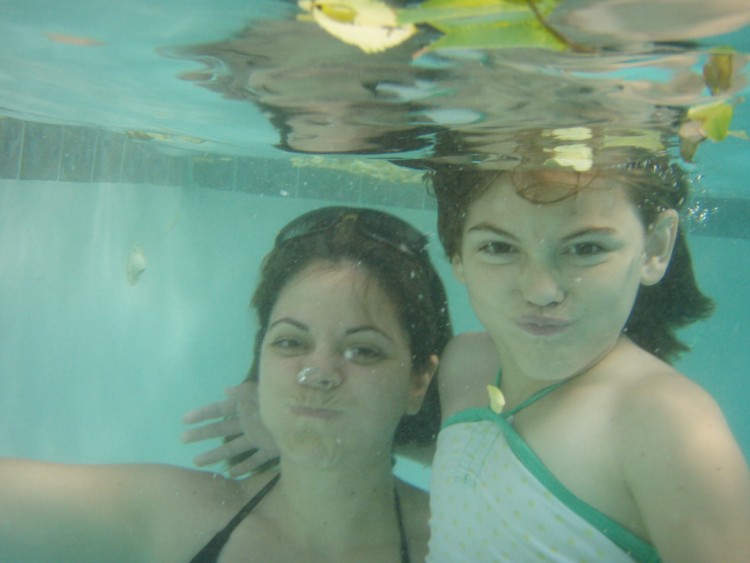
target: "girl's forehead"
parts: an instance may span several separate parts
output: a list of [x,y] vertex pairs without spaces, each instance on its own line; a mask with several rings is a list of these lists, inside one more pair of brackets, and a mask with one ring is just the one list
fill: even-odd
[[624,215],[636,215],[636,211],[623,184],[604,177],[585,177],[571,173],[556,173],[544,172],[525,177],[523,185],[516,177],[508,174],[500,176],[485,192],[468,206],[466,228],[470,228],[473,221],[493,219],[511,220],[522,222],[538,220],[549,221],[553,218],[572,221],[597,218],[603,220],[607,218],[621,220]]

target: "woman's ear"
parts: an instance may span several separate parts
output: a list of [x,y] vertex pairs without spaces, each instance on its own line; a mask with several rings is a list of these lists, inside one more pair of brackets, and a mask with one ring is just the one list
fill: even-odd
[[421,407],[422,403],[432,379],[436,373],[439,361],[437,355],[431,355],[425,368],[412,376],[412,386],[409,392],[406,414],[413,415],[418,413]]
[[663,211],[656,220],[648,229],[646,235],[644,255],[645,259],[641,276],[641,283],[648,286],[658,283],[663,277],[669,265],[674,247],[679,226],[679,217],[674,209]]

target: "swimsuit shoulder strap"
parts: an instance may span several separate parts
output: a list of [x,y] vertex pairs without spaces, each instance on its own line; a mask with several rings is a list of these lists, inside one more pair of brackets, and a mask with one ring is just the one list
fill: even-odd
[[[545,396],[563,385],[574,378],[569,376],[569,378],[562,380],[540,390],[533,394],[525,400],[517,405],[513,408],[502,412],[502,416],[507,418],[512,416]],[[498,378],[498,385],[499,383],[499,376]]]
[[270,491],[276,484],[281,476],[279,472],[237,513],[223,529],[216,533],[213,537],[195,557],[191,559],[191,563],[211,563],[217,561],[220,553],[233,531],[241,522]]
[[397,488],[394,488],[395,503],[398,527],[399,527],[401,563],[410,563],[407,539],[404,527],[401,506]]

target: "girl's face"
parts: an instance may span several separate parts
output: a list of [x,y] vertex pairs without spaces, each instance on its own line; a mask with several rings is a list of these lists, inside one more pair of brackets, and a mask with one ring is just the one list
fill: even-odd
[[504,175],[469,207],[463,230],[460,254],[453,259],[454,273],[467,287],[474,310],[496,344],[504,370],[516,370],[538,380],[556,380],[576,374],[595,364],[613,349],[630,314],[640,285],[658,283],[666,270],[676,234],[677,214],[668,210],[649,228],[644,227],[622,186],[611,178],[597,177],[577,195],[552,203],[536,204],[519,196],[508,175]]
[[[349,453],[354,463],[370,463],[374,454],[390,460],[392,440],[395,429],[404,413],[417,413],[435,367],[427,373],[413,374],[409,338],[400,323],[393,303],[376,282],[363,271],[352,266],[314,264],[303,271],[283,289],[273,310],[261,350],[259,386],[260,414],[284,455],[301,461],[325,464],[338,463]],[[310,379],[300,384],[298,374],[309,367]],[[324,380],[327,385],[317,385]]]

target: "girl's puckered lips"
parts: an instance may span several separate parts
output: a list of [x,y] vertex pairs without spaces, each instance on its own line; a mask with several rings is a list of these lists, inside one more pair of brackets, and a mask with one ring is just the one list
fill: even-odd
[[525,315],[517,319],[517,324],[526,332],[535,336],[553,336],[564,332],[572,323],[570,320],[538,315]]

